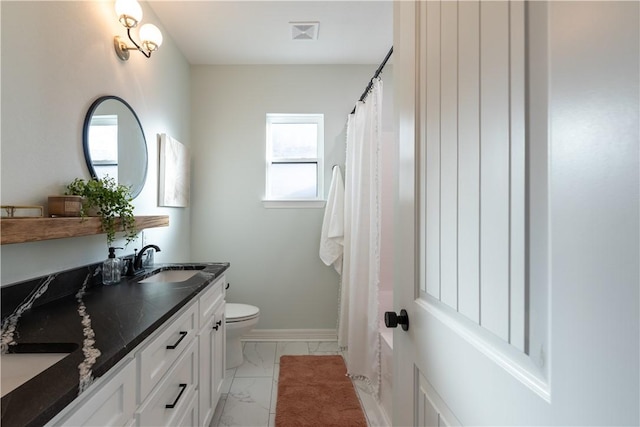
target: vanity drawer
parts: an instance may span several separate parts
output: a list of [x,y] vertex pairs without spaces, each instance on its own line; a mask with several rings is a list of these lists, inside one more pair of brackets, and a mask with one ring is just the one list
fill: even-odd
[[150,392],[186,348],[193,342],[197,332],[198,322],[198,304],[194,303],[181,315],[165,329],[138,354],[137,359],[139,376],[139,402],[143,401]]
[[198,402],[198,396],[194,395],[184,411],[181,411],[181,416],[177,418],[174,425],[180,427],[192,427],[198,425],[198,415],[199,411]]
[[182,421],[191,419],[190,412],[197,412],[197,403],[193,399],[197,397],[198,377],[198,349],[197,340],[192,340],[188,347],[137,411],[137,415],[140,426],[179,426]]
[[224,297],[224,288],[226,285],[226,277],[223,275],[211,283],[199,299],[200,310],[199,319],[199,327],[202,328],[214,314],[216,308],[219,303]]

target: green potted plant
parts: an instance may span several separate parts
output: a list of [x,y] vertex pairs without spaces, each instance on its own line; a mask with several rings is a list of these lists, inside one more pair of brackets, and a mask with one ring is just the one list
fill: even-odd
[[97,216],[101,218],[102,229],[107,235],[107,243],[110,247],[114,240],[116,231],[123,231],[128,244],[137,238],[137,230],[135,224],[134,207],[131,203],[133,199],[129,188],[123,185],[117,184],[112,177],[105,177],[101,179],[93,178],[87,181],[78,178],[66,186],[66,195],[75,195],[83,197],[80,217]]

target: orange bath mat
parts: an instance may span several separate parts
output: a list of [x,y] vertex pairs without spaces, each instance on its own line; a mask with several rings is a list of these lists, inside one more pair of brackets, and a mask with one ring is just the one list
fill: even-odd
[[358,398],[351,380],[346,375],[346,366],[342,357],[337,355],[324,356],[281,356],[280,361],[280,367],[275,421],[276,427],[329,426],[367,427],[367,423]]

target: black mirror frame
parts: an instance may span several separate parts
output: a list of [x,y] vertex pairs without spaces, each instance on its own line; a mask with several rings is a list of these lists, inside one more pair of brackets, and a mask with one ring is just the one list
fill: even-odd
[[120,102],[126,106],[133,115],[140,129],[146,155],[146,159],[143,172],[143,178],[139,188],[133,189],[131,194],[133,198],[136,198],[141,192],[145,185],[147,176],[149,156],[148,155],[148,148],[143,128],[139,119],[136,113],[130,105],[123,99],[117,96],[111,95],[98,97],[91,105],[85,117],[83,128],[83,134],[82,138],[83,142],[83,148],[85,160],[90,174],[92,178],[97,179],[98,177],[91,161],[91,156],[89,150],[89,145],[88,141],[89,135],[89,127],[94,113],[101,103],[107,100],[115,100]]

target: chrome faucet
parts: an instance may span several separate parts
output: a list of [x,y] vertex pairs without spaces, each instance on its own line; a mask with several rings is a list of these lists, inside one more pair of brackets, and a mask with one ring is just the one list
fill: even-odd
[[147,249],[152,248],[157,252],[159,252],[162,250],[156,245],[151,244],[145,246],[136,254],[134,259],[133,262],[133,271],[137,271],[142,269],[142,258],[144,254]]

